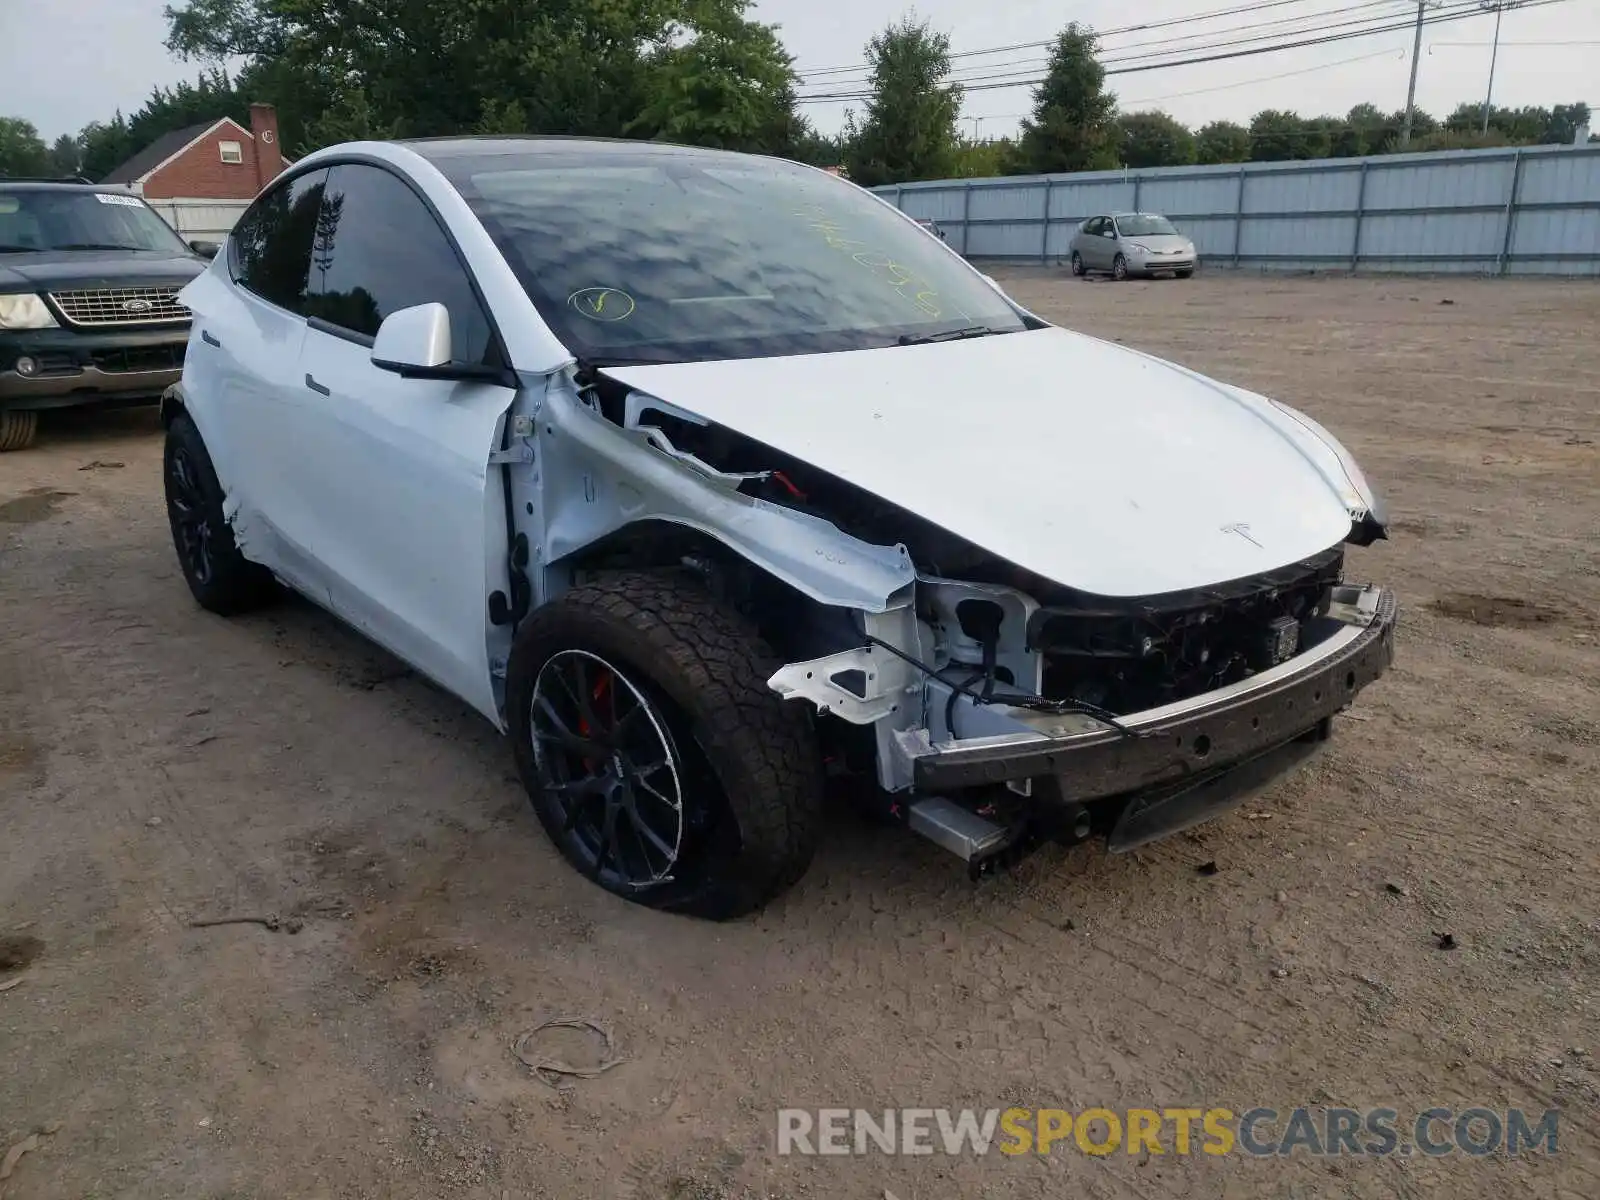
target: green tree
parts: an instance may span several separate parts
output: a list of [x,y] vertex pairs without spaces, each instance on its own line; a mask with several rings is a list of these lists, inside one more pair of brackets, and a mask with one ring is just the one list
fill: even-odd
[[52,144],[49,151],[50,169],[52,174],[64,177],[74,176],[81,171],[83,148],[79,138],[70,134],[61,134]]
[[694,26],[670,29],[671,43],[658,49],[647,59],[646,104],[626,129],[631,133],[676,142],[755,152],[794,154],[807,129],[796,111],[793,60],[779,40],[776,27],[746,19],[749,0],[719,0],[697,7]]
[[1278,161],[1327,157],[1331,144],[1330,132],[1326,126],[1303,119],[1296,114],[1285,110],[1261,110],[1252,119],[1249,134],[1251,140],[1250,157],[1251,161]]
[[141,108],[125,119],[119,110],[111,122],[90,124],[80,135],[82,146],[81,170],[91,179],[100,179],[154,141],[168,133],[225,116],[247,125],[249,102],[224,69],[202,71],[195,83],[184,81],[171,88],[156,87]]
[[851,115],[847,117],[847,164],[851,179],[864,186],[948,177],[955,166],[959,137],[957,125],[962,99],[961,86],[946,82],[950,70],[949,37],[908,16],[875,35],[866,45],[866,57],[872,69],[871,92],[859,128]]
[[[1549,109],[1531,106],[1517,109],[1496,106],[1490,108],[1489,129],[1502,135],[1505,141],[1500,144],[1534,144],[1544,141],[1553,124],[1553,112]],[[1485,108],[1482,103],[1463,102],[1444,121],[1444,130],[1460,134],[1482,133]]]
[[1033,173],[1083,171],[1114,167],[1117,163],[1116,99],[1104,90],[1105,73],[1097,58],[1098,42],[1092,30],[1073,21],[1058,36],[1050,52],[1046,78],[1035,90],[1032,115],[1022,122],[1022,133],[1016,158],[1019,169]]
[[809,165],[821,167],[838,166],[844,162],[846,151],[845,139],[841,136],[831,136],[820,134],[807,122],[786,156]]
[[1196,154],[1195,161],[1201,164],[1218,164],[1244,162],[1250,158],[1251,137],[1248,129],[1236,123],[1225,121],[1213,121],[1201,127],[1195,136]]
[[343,136],[405,136],[518,131],[596,136],[654,135],[715,144],[753,144],[776,149],[803,136],[805,126],[793,115],[792,76],[773,30],[744,19],[749,0],[304,0],[180,0],[168,9],[169,47],[178,55],[209,62],[244,60],[238,87],[277,106],[284,144],[292,155]]
[[37,176],[50,174],[49,151],[33,124],[20,118],[0,117],[0,176]]
[[1570,104],[1558,104],[1553,107],[1544,139],[1546,143],[1563,144],[1573,144],[1579,128],[1589,123],[1591,118],[1591,112],[1588,104],[1580,101]]
[[1414,136],[1410,149],[1416,152],[1497,148],[1513,144],[1502,131],[1491,127],[1487,134],[1477,130],[1457,130],[1444,128],[1419,137]]
[[1390,117],[1371,103],[1361,103],[1352,107],[1334,133],[1331,149],[1333,157],[1349,157],[1385,153],[1398,142],[1398,126],[1392,123]]
[[1187,165],[1195,161],[1196,149],[1194,136],[1187,127],[1163,111],[1127,113],[1118,118],[1120,156],[1123,164],[1132,168]]
[[1008,173],[1017,148],[1015,140],[1008,138],[980,140],[963,139],[957,149],[955,166],[951,178],[983,178],[1000,176]]

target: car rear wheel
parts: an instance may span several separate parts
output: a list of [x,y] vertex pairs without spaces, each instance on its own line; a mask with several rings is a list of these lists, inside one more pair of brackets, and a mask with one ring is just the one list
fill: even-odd
[[1086,273],[1084,264],[1080,254],[1074,250],[1071,256],[1071,271],[1074,276],[1081,277]]
[[748,622],[689,578],[650,573],[625,573],[573,589],[530,614],[518,632],[508,670],[506,705],[518,772],[541,822],[569,864],[611,892],[644,905],[712,919],[732,918],[757,909],[797,881],[810,863],[818,832],[822,785],[821,759],[807,711],[779,699],[765,684],[779,664]]
[[1112,272],[1114,278],[1119,281],[1125,281],[1129,276],[1127,261],[1124,255],[1120,253],[1115,256]]
[[200,434],[187,415],[179,414],[168,428],[163,459],[163,475],[169,522],[181,570],[195,600],[206,609],[225,616],[257,607],[275,597],[278,588],[269,570],[242,557],[222,510],[223,492]]
[[37,411],[0,411],[0,452],[26,449],[33,444],[37,430]]

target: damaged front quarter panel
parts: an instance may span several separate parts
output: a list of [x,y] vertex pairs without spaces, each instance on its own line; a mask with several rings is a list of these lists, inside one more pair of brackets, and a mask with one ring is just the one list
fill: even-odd
[[[550,387],[534,417],[535,469],[545,472],[539,488],[544,539],[531,552],[535,563],[557,564],[629,525],[660,521],[691,529],[721,542],[745,560],[819,604],[876,613],[885,612],[914,581],[915,571],[905,546],[876,546],[851,537],[822,519],[739,493],[735,481],[719,480],[715,469],[685,455],[675,455],[663,436],[646,428],[622,429],[584,402],[566,379]],[[548,580],[541,602],[560,585]]]

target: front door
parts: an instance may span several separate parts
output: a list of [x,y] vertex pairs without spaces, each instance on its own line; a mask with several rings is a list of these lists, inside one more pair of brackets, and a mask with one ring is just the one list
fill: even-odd
[[230,233],[226,255],[184,289],[183,300],[193,311],[193,329],[184,369],[185,387],[207,400],[193,409],[226,495],[225,511],[232,520],[240,547],[249,558],[265,564],[301,590],[323,599],[316,572],[292,533],[315,517],[296,506],[296,496],[283,490],[276,465],[293,449],[284,445],[284,406],[297,401],[295,372],[306,330],[304,308],[311,243],[327,176],[326,169],[303,173],[275,185],[255,202]]
[[487,383],[408,379],[371,365],[371,343],[384,316],[413,305],[439,301],[451,312],[453,360],[473,365],[496,361],[500,350],[464,263],[429,208],[402,178],[376,165],[340,164],[331,168],[312,254],[305,337],[298,363],[299,402],[279,410],[296,425],[290,469],[300,504],[319,517],[306,533],[335,612],[436,681],[494,718],[486,644],[487,596],[499,583],[491,583],[487,533],[498,520],[496,544],[503,547],[504,508],[497,476],[491,486],[488,460],[513,389]]

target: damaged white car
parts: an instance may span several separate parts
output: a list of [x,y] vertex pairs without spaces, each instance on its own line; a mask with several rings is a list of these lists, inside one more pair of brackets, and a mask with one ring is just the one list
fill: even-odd
[[1338,711],[1390,664],[1397,606],[1388,590],[1345,581],[1345,550],[1383,536],[1386,515],[1340,442],[1297,411],[1152,357],[1052,326],[1024,310],[916,223],[850,182],[789,162],[665,145],[555,139],[466,139],[338,145],[304,158],[255,200],[208,271],[181,292],[195,319],[182,381],[164,399],[166,500],[179,561],[198,603],[215,612],[243,611],[287,584],[469,703],[507,734],[533,807],[564,856],[607,889],[645,904],[719,918],[753,910],[800,877],[813,854],[828,779],[850,776],[892,817],[981,870],[1041,843],[1105,837],[1120,850],[1206,819],[1314,750]]

